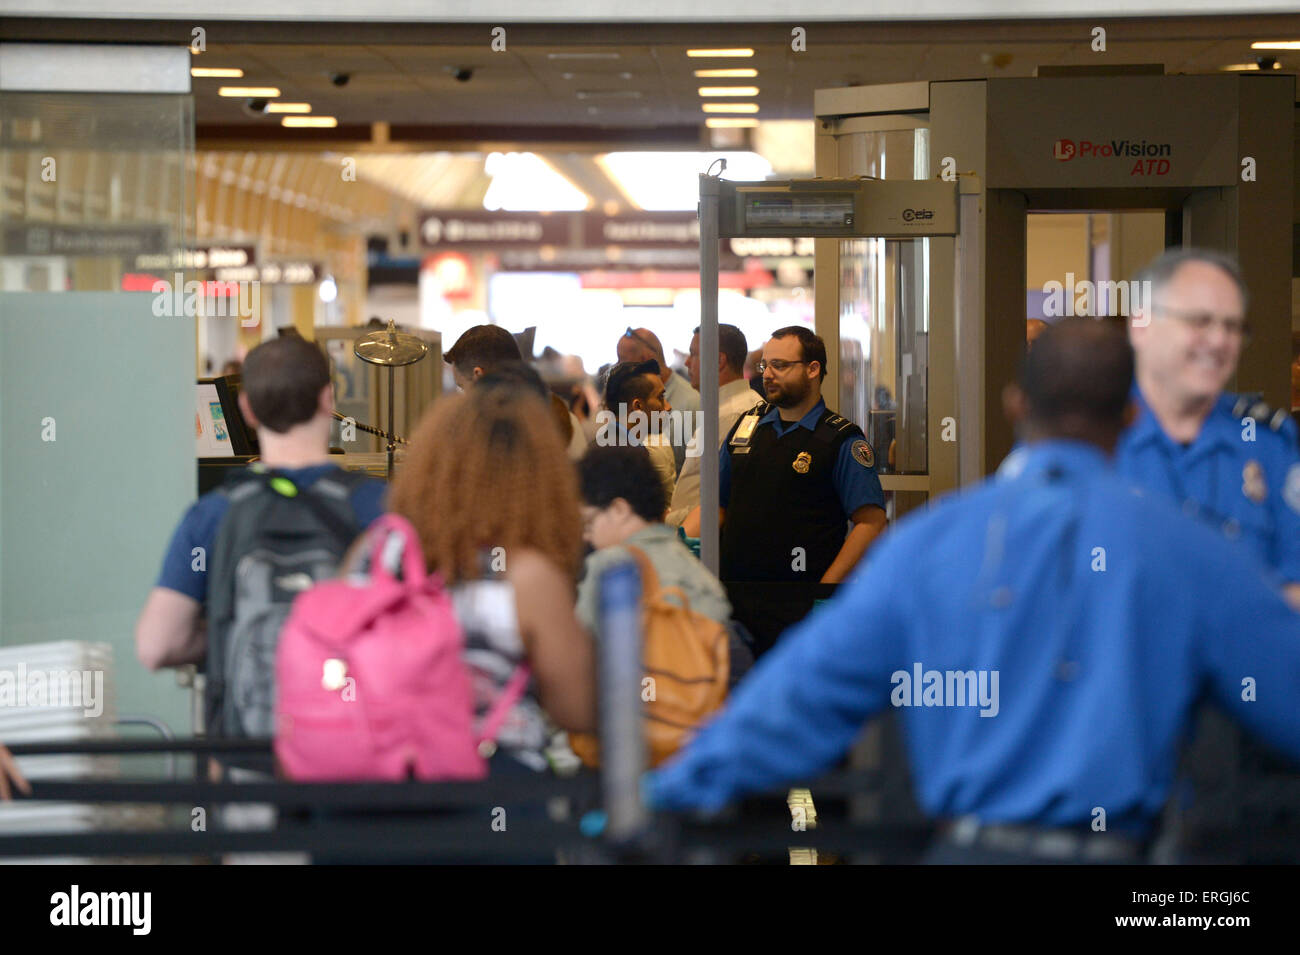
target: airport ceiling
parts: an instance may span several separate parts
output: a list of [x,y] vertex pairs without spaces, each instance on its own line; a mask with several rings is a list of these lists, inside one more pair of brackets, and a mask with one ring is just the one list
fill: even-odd
[[[492,25],[215,23],[206,26],[206,52],[193,58],[196,66],[241,68],[240,80],[194,79],[198,148],[305,146],[372,140],[374,123],[387,123],[391,149],[476,149],[516,143],[533,148],[667,148],[701,144],[704,121],[700,85],[757,85],[760,120],[810,119],[815,89],[920,80],[1031,76],[1037,66],[1161,63],[1169,73],[1219,71],[1226,65],[1253,61],[1252,40],[1300,38],[1300,15],[1081,21],[808,24],[805,53],[791,50],[791,24],[506,25],[506,50],[492,48]],[[189,43],[191,24],[179,22],[6,19],[0,19],[0,35],[12,39]],[[313,114],[338,117],[338,129],[283,129],[278,117],[251,115],[241,99],[222,99],[216,89],[227,84],[278,87],[284,102],[310,102]],[[719,61],[687,58],[688,48],[752,47],[754,57]],[[694,69],[746,67],[759,71],[755,79],[697,80]],[[1275,54],[1284,70],[1300,68],[1300,51]],[[1092,51],[1092,30],[1099,25],[1107,30],[1105,53]]]

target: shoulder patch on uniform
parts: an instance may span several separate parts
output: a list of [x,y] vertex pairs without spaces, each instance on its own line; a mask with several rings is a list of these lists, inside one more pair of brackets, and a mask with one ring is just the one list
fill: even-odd
[[1240,419],[1250,418],[1274,431],[1282,431],[1290,419],[1290,413],[1284,409],[1274,408],[1260,399],[1258,395],[1247,395],[1239,396],[1233,406],[1232,412],[1233,418]]
[[1282,494],[1284,500],[1293,511],[1300,514],[1300,463],[1295,463],[1289,468],[1284,482]]
[[852,444],[851,449],[852,455],[857,462],[866,468],[874,468],[874,453],[869,443],[863,439],[859,439]]

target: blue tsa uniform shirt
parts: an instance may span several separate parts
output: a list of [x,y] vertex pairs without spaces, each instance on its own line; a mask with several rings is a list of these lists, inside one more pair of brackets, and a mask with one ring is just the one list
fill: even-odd
[[1239,539],[1263,563],[1289,582],[1300,582],[1300,456],[1295,423],[1287,414],[1275,414],[1266,406],[1227,392],[1221,396],[1194,442],[1185,446],[1172,441],[1164,432],[1137,387],[1133,393],[1139,409],[1138,418],[1122,437],[1116,453],[1116,470],[1146,492],[1167,498],[1184,512],[1216,525],[1229,539]]
[[1158,817],[1172,784],[1178,749],[1199,698],[1207,692],[1248,728],[1290,755],[1300,756],[1300,620],[1249,552],[1157,499],[1137,495],[1094,446],[1066,440],[1029,445],[1007,462],[996,477],[906,520],[881,540],[833,599],[791,630],[741,683],[725,707],[676,758],[648,777],[648,798],[661,808],[718,808],[743,794],[816,778],[847,750],[870,715],[898,706],[919,803],[932,817],[1060,827],[1087,825],[1094,807],[1106,808],[1108,828],[1142,835]]
[[[205,605],[207,600],[207,561],[211,558],[218,531],[230,505],[230,499],[220,488],[201,496],[187,511],[175,531],[167,549],[156,585],[174,590]],[[358,482],[351,492],[350,501],[359,528],[364,528],[383,513],[383,498],[388,485],[376,479],[367,479]],[[332,463],[297,469],[278,469],[276,473],[288,477],[298,488],[306,488],[321,477],[343,473]]]

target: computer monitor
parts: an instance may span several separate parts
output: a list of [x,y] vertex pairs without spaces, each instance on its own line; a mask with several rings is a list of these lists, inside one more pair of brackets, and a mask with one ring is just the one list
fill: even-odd
[[239,375],[226,377],[198,379],[196,386],[195,425],[196,453],[198,458],[217,458],[245,456],[255,453],[245,422],[238,406]]

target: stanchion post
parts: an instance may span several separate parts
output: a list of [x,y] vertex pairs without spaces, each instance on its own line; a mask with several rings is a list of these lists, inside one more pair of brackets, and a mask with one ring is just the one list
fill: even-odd
[[702,422],[699,451],[703,455],[700,472],[701,562],[715,575],[719,574],[720,560],[719,537],[719,466],[718,447],[720,442],[718,413],[719,397],[718,374],[718,298],[720,178],[701,173],[699,211],[700,233],[700,373]]
[[601,772],[602,791],[607,817],[606,835],[612,844],[630,846],[646,831],[650,816],[641,796],[641,779],[646,767],[646,751],[642,712],[642,687],[641,578],[636,564],[629,560],[606,570],[600,581],[601,638],[598,651]]

